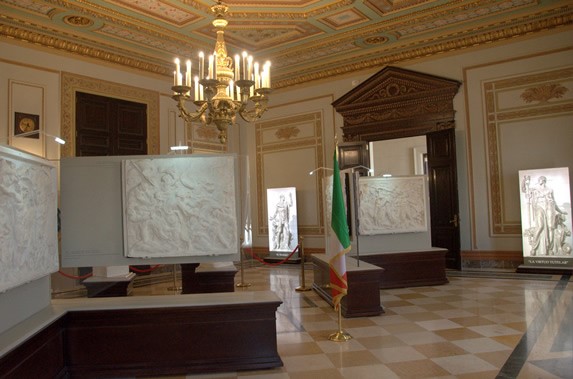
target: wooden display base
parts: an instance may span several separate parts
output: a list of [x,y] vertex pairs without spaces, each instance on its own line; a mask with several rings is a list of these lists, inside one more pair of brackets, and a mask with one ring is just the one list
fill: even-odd
[[0,335],[0,378],[87,378],[149,377],[267,369],[284,365],[277,351],[276,312],[281,300],[271,291],[254,292],[153,296],[133,296],[126,298],[51,300],[56,306],[50,306],[14,328]]
[[181,264],[182,280],[182,294],[202,293],[234,292],[234,279],[238,270],[231,261],[230,263],[225,265],[193,264]]
[[[358,262],[353,258],[347,257],[346,264],[348,287],[347,295],[342,298],[341,303],[341,315],[346,318],[357,317],[377,316],[384,312],[380,302],[380,293],[379,286],[384,270],[378,267],[365,262]],[[313,288],[322,298],[332,305],[332,297],[330,285],[330,269],[327,258],[325,254],[317,254],[311,256],[313,264],[314,281]]]
[[113,297],[130,296],[133,288],[133,280],[137,274],[133,273],[130,273],[124,276],[106,277],[93,276],[83,280],[82,284],[87,288],[87,298],[104,297]]
[[549,266],[534,266],[522,264],[517,267],[516,272],[518,273],[541,274],[552,275],[573,275],[573,268],[557,268]]
[[449,282],[446,275],[446,258],[447,249],[439,248],[431,248],[427,250],[413,251],[369,253],[360,255],[361,260],[385,269],[384,274],[380,283],[380,288],[386,289],[393,288],[440,285],[445,284]]

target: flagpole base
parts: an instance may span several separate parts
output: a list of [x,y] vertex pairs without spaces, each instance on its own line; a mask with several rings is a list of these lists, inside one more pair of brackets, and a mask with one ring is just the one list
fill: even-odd
[[337,342],[345,342],[350,340],[351,338],[352,340],[352,336],[347,333],[343,331],[338,331],[338,332],[331,334],[328,338],[330,339],[329,340]]
[[299,286],[295,288],[295,291],[300,292],[309,291],[313,289],[310,287],[303,286]]
[[240,287],[250,287],[251,285],[251,283],[244,283],[240,282],[242,283],[238,283],[237,282],[236,287],[242,288]]

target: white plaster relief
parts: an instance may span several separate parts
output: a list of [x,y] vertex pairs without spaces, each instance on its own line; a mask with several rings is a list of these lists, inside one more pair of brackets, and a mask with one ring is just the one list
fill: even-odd
[[425,180],[425,176],[414,176],[410,177],[376,178],[359,178],[359,235],[372,235],[398,233],[419,232],[427,231],[427,222]]
[[58,271],[59,267],[58,254],[57,223],[57,183],[56,170],[53,166],[41,163],[37,158],[27,159],[25,154],[18,152],[12,155],[8,149],[0,148],[0,293],[7,290]]
[[138,258],[188,256],[210,256],[236,254],[238,247],[237,195],[235,185],[234,158],[230,156],[197,156],[169,158],[124,160],[123,165],[123,188],[125,256]]

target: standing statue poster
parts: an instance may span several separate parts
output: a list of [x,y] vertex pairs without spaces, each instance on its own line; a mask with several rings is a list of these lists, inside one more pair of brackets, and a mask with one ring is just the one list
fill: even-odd
[[298,235],[296,193],[296,188],[292,187],[282,188],[267,189],[267,204],[269,232],[269,251],[274,252],[285,252],[284,256],[288,256],[296,247],[298,243]]
[[519,171],[522,232],[524,263],[530,265],[560,268],[573,267],[572,252],[572,241],[571,204],[570,185],[568,168],[552,168],[548,169],[525,170]]

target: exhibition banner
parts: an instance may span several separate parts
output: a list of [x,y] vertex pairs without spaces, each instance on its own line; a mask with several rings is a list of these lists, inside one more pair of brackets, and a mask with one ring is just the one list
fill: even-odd
[[552,268],[573,268],[572,247],[571,199],[569,173],[567,168],[549,168],[547,169],[523,170],[519,172],[523,251],[525,265],[532,266],[540,266]]

